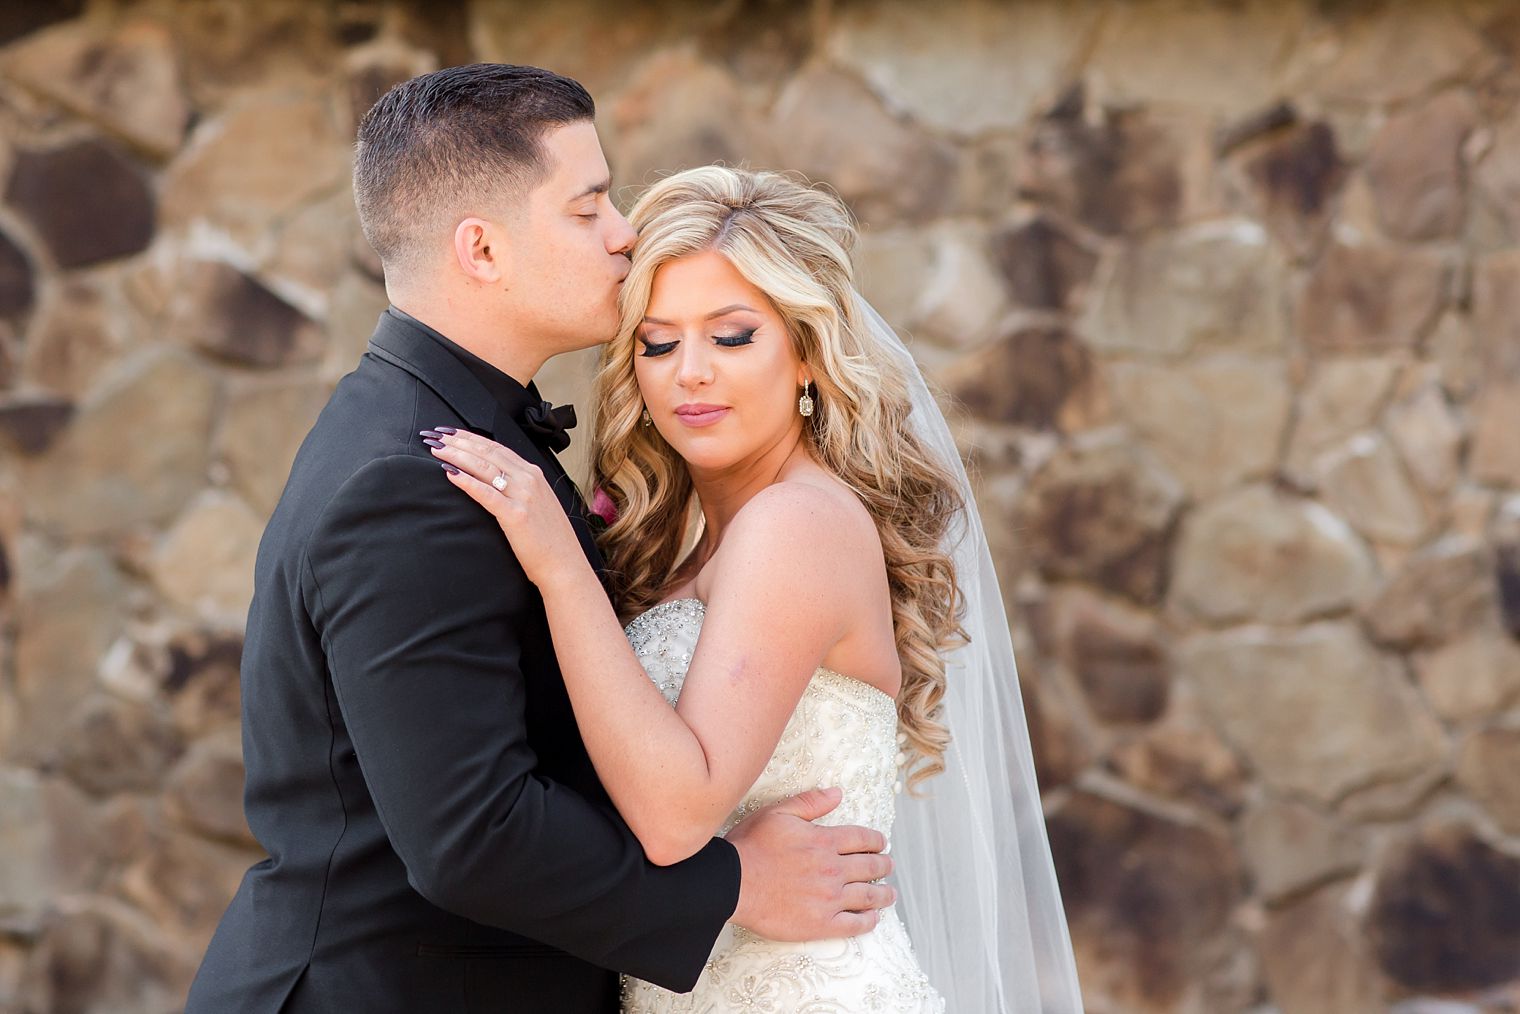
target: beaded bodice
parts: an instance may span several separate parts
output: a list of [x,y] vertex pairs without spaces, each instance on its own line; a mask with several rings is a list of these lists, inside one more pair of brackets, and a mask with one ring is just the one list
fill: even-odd
[[[862,825],[889,835],[895,811],[898,768],[897,716],[895,702],[885,693],[858,680],[820,667],[806,688],[765,769],[723,826],[723,834],[752,811],[808,789],[836,785],[843,790],[843,802],[818,823]],[[676,703],[706,614],[704,604],[696,599],[680,599],[659,604],[634,619],[625,631],[642,664],[668,701]]]

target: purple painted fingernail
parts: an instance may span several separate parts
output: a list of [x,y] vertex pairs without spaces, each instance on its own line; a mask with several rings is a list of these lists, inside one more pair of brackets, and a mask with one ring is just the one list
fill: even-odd
[[428,438],[424,438],[423,442],[428,446],[439,449],[444,448],[446,445],[439,440]]
[[436,431],[443,434],[452,435],[458,432],[456,428],[448,426],[435,426]]
[[444,470],[450,474],[456,475],[461,473],[458,468],[447,462],[440,462]]
[[420,435],[425,438],[437,439],[443,435],[441,432],[430,430],[420,430]]

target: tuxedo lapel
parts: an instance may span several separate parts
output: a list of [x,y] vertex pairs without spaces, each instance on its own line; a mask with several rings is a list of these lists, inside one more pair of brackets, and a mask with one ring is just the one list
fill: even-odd
[[[600,575],[605,565],[587,518],[587,508],[577,488],[553,453],[531,440],[508,407],[500,403],[462,361],[424,331],[387,312],[382,315],[367,348],[368,353],[415,376],[455,410],[471,431],[495,440],[540,468],[568,516],[587,559]],[[435,426],[438,420],[418,420],[420,426]]]

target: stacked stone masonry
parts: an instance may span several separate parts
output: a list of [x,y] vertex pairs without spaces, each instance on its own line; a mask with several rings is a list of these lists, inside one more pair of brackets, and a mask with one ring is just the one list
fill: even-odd
[[[354,364],[386,297],[346,189],[356,120],[389,84],[435,67],[477,59],[546,64],[588,84],[624,207],[655,174],[715,160],[795,170],[836,187],[861,219],[860,283],[941,387],[971,466],[1006,590],[1051,836],[1091,1012],[1513,1013],[1520,994],[1520,7],[1500,0],[1185,2],[1181,0],[738,0],[728,3],[129,0],[17,1],[0,13],[0,1011],[133,1013],[175,1010],[241,870],[262,856],[242,820],[237,668],[255,548],[297,446],[335,381]],[[589,357],[552,363],[539,380],[555,397],[585,399]],[[568,455],[583,470],[584,434]]]

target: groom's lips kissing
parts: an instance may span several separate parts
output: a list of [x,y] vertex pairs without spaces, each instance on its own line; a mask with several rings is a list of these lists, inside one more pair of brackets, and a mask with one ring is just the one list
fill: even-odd
[[731,410],[727,407],[699,403],[682,405],[676,408],[675,412],[680,421],[686,425],[693,427],[703,427],[711,425],[719,421]]

